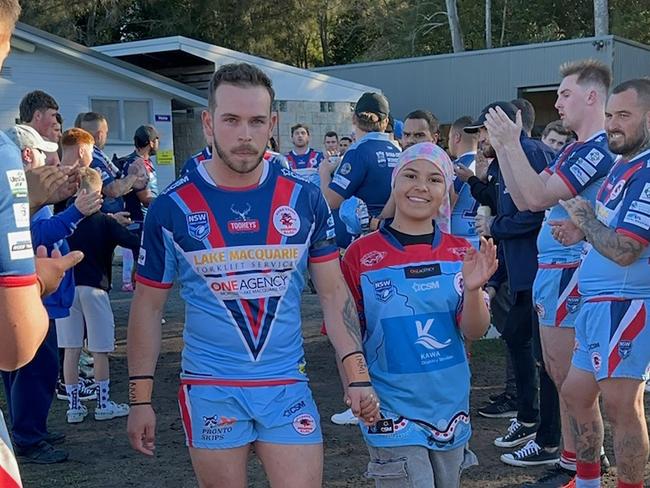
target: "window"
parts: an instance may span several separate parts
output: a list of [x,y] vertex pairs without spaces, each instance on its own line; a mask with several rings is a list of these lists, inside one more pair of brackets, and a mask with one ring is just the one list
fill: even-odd
[[90,100],[91,111],[102,114],[107,118],[109,127],[108,142],[132,142],[134,133],[139,126],[151,123],[152,117],[151,101],[147,100],[111,99],[104,99],[94,98]]
[[285,101],[281,101],[275,100],[272,107],[272,111],[277,112],[286,112],[287,110],[287,102]]
[[335,111],[335,107],[334,102],[320,102],[320,112],[333,112]]

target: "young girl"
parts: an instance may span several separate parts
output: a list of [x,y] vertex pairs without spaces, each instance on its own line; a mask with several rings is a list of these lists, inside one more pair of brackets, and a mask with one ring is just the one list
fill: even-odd
[[469,417],[470,372],[462,338],[479,339],[491,322],[482,287],[497,268],[496,245],[482,238],[480,251],[474,250],[468,241],[443,233],[435,221],[449,222],[449,189],[453,180],[452,163],[444,151],[432,143],[421,143],[404,150],[393,173],[392,192],[396,204],[395,217],[380,229],[352,243],[343,260],[343,270],[346,280],[356,299],[364,335],[364,350],[373,384],[380,398],[382,419],[373,426],[361,426],[370,454],[368,476],[375,479],[377,487],[429,487],[451,488],[460,486],[460,475],[463,468],[476,463],[476,457],[466,448],[471,432]]

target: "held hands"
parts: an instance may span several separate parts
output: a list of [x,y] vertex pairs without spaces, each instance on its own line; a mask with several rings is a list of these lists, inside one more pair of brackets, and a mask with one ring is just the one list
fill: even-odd
[[506,114],[500,107],[496,107],[489,110],[486,114],[485,127],[488,131],[491,145],[496,148],[510,143],[516,143],[519,139],[523,127],[521,111],[517,111],[516,117],[516,121],[512,122]]
[[64,256],[56,249],[52,251],[52,256],[48,258],[46,246],[39,246],[37,249],[35,262],[36,272],[41,289],[41,296],[43,297],[52,293],[57,289],[67,270],[79,263],[84,257],[82,252],[78,251],[73,251]]
[[467,182],[470,177],[474,176],[474,174],[470,169],[465,166],[461,164],[456,164],[455,163],[454,168],[455,173],[460,180],[464,182]]
[[361,351],[354,351],[344,356],[341,360],[346,377],[349,382],[347,386],[345,402],[351,409],[354,415],[369,426],[374,424],[381,418],[380,413],[380,402],[372,386],[364,356]]
[[100,192],[88,192],[85,188],[79,192],[74,204],[81,213],[85,216],[89,216],[100,210],[103,200]]
[[549,221],[548,223],[551,227],[551,234],[556,241],[565,246],[570,246],[582,241],[585,237],[585,235],[572,221],[568,220],[559,221]]
[[470,248],[465,256],[462,269],[462,273],[464,285],[464,289],[468,291],[475,291],[480,289],[496,271],[498,266],[498,260],[496,256],[497,248],[492,239],[480,238],[480,250],[476,251],[474,248]]

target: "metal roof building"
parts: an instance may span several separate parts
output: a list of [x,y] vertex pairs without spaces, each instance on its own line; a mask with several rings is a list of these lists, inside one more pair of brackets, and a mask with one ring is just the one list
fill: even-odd
[[344,65],[316,69],[315,71],[360,83],[371,81],[373,85],[380,87],[390,100],[391,110],[397,117],[402,117],[412,110],[420,108],[429,109],[444,123],[450,123],[462,114],[476,116],[483,107],[492,101],[512,99],[522,97],[532,102],[537,112],[537,124],[542,126],[558,117],[554,109],[555,93],[560,81],[558,69],[562,62],[587,58],[600,59],[612,68],[615,84],[631,78],[650,75],[650,46],[613,36],[595,38],[588,38],[440,55]]

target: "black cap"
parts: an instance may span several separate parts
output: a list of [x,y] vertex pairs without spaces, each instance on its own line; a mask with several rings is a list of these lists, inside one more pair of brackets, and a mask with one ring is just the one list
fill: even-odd
[[394,131],[394,120],[393,116],[389,114],[388,117],[388,123],[385,132],[388,133],[393,133]]
[[134,137],[134,143],[137,148],[141,148],[147,146],[151,142],[160,137],[159,136],[156,130],[153,126],[149,125],[141,125],[136,131]]
[[381,94],[372,92],[365,92],[357,102],[355,109],[355,114],[366,112],[376,114],[382,117],[387,117],[389,114],[389,103],[386,97]]
[[509,118],[514,122],[516,118],[517,109],[512,103],[504,101],[498,101],[490,104],[485,107],[482,111],[479,117],[470,125],[464,127],[464,131],[468,133],[473,133],[478,132],[479,129],[484,126],[486,116],[490,109],[500,107]]

